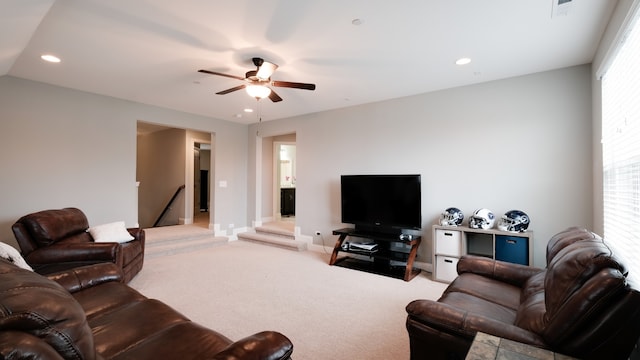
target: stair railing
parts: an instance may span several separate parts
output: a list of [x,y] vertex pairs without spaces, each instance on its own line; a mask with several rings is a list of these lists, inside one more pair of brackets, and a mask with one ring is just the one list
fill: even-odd
[[174,202],[180,193],[182,191],[186,188],[184,184],[178,187],[178,188],[172,197],[169,201],[164,209],[153,225],[153,227],[158,227],[159,224],[162,219],[171,208]]

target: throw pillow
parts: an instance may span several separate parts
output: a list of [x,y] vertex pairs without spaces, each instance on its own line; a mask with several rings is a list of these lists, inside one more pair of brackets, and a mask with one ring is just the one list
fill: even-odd
[[7,244],[0,242],[0,257],[5,259],[19,267],[27,270],[34,271],[26,262],[17,249]]
[[91,227],[88,230],[95,242],[116,242],[121,243],[130,241],[135,239],[126,229],[124,221],[115,222]]

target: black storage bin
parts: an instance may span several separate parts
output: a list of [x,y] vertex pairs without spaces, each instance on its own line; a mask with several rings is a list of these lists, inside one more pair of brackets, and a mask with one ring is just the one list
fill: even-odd
[[529,257],[528,250],[528,240],[526,237],[522,237],[507,235],[495,235],[495,259],[498,260],[525,265],[529,265],[528,261]]

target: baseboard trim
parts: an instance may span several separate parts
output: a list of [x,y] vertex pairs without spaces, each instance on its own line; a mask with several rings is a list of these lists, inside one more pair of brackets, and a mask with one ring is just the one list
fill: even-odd
[[424,271],[431,273],[433,273],[433,264],[419,261],[415,261],[414,263],[414,267],[419,268]]

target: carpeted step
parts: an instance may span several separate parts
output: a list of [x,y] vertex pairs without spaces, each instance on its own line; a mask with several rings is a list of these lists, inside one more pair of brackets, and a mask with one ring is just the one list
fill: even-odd
[[187,252],[222,244],[229,243],[227,237],[215,237],[211,230],[194,225],[178,225],[176,226],[171,226],[151,228],[145,229],[145,256],[150,258]]
[[307,243],[302,241],[295,240],[293,236],[283,236],[277,234],[273,235],[265,233],[260,233],[246,232],[244,233],[240,233],[237,235],[239,240],[243,240],[255,242],[289,249],[299,251],[307,251]]
[[261,234],[269,235],[284,238],[290,240],[295,240],[295,237],[292,231],[275,227],[265,226],[259,226],[255,228],[255,232]]
[[224,237],[216,237],[209,235],[210,236],[184,239],[166,240],[159,242],[153,242],[149,244],[145,244],[145,258],[152,258],[161,256],[165,256],[194,251],[215,246],[228,243],[228,238]]
[[159,243],[178,240],[191,239],[198,239],[213,236],[213,231],[193,224],[187,225],[179,225],[148,228],[144,229],[147,244],[152,243]]

